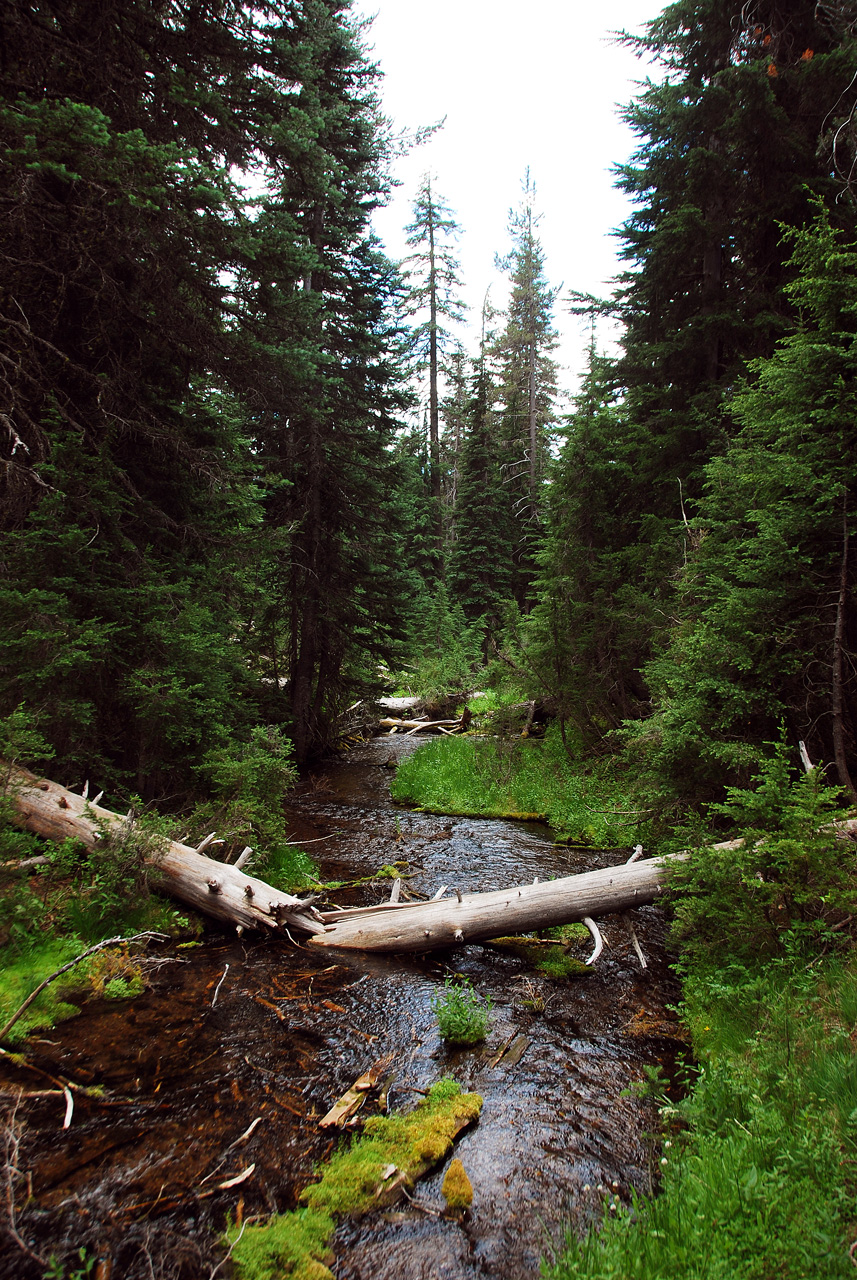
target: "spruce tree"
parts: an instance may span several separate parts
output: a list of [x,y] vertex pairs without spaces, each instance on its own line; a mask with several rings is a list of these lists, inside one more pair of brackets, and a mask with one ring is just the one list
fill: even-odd
[[[552,545],[569,600],[590,601],[593,583],[613,584],[604,598],[604,621],[614,591],[623,591],[622,618],[632,609],[634,623],[608,629],[610,687],[629,714],[646,713],[647,695],[639,671],[651,653],[669,644],[677,614],[674,592],[692,541],[688,528],[704,489],[707,464],[725,450],[738,428],[731,400],[751,361],[769,354],[794,322],[796,305],[786,289],[795,272],[781,224],[806,225],[813,195],[824,201],[838,225],[853,226],[854,209],[834,171],[831,130],[848,115],[855,43],[840,10],[803,0],[747,6],[731,0],[678,0],[629,43],[658,60],[667,72],[662,82],[649,82],[625,115],[641,139],[636,157],[618,170],[619,185],[635,199],[636,209],[621,230],[629,269],[621,279],[616,302],[625,325],[622,354],[607,378],[617,392],[612,436],[579,461],[578,484],[605,525],[593,544],[571,526],[567,543]],[[606,666],[596,653],[582,650],[576,714],[585,721],[590,713],[585,688],[600,688]]]
[[551,314],[557,292],[547,284],[543,249],[536,233],[538,218],[534,211],[535,189],[527,172],[520,208],[510,212],[509,229],[513,249],[497,263],[510,274],[511,292],[505,327],[498,341],[496,355],[499,373],[499,396],[498,427],[507,504],[518,530],[514,552],[513,593],[520,608],[527,610],[532,602],[532,584],[535,572],[534,557],[542,522],[544,489],[556,391],[556,366],[550,354],[557,342]]
[[798,740],[804,740],[814,764],[827,763],[849,795],[855,795],[857,708],[852,669],[857,638],[853,606],[855,564],[852,540],[857,492],[855,421],[857,417],[857,245],[845,241],[822,210],[815,227],[793,233],[791,301],[801,310],[801,327],[780,343],[773,355],[752,365],[754,380],[735,396],[732,410],[741,428],[725,454],[709,463],[699,516],[688,531],[689,553],[680,581],[677,627],[670,648],[650,664],[649,675],[658,698],[656,722],[642,735],[661,778],[684,790],[715,794],[729,781],[745,781],[765,743],[776,741],[781,723],[789,729],[796,763]]
[[497,430],[494,395],[487,353],[493,336],[486,332],[492,313],[485,298],[479,358],[474,363],[469,396],[464,408],[465,428],[460,454],[459,477],[455,509],[455,540],[451,547],[448,576],[450,596],[471,622],[481,619],[486,629],[486,657],[490,650],[492,637],[499,628],[505,605],[511,598],[514,580],[515,521],[509,508],[502,470],[502,455]]
[[431,475],[431,492],[434,503],[438,556],[438,572],[442,570],[442,513],[441,509],[442,475],[440,448],[440,404],[439,379],[442,356],[452,341],[452,326],[462,320],[463,304],[459,296],[461,286],[459,265],[451,244],[460,231],[447,204],[433,189],[431,175],[425,174],[414,201],[411,222],[407,227],[407,242],[415,251],[404,261],[410,288],[405,308],[407,312],[418,317],[414,340],[419,368],[428,373],[429,407],[429,444]]

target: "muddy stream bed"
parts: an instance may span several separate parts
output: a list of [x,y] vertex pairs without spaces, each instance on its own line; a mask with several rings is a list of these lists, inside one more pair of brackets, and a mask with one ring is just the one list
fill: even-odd
[[[554,982],[512,955],[478,944],[424,957],[390,957],[292,947],[279,942],[207,932],[203,946],[159,951],[169,961],[154,972],[150,990],[132,1002],[89,1001],[78,1017],[26,1042],[29,1061],[49,1075],[105,1090],[98,1100],[77,1092],[71,1124],[64,1130],[65,1096],[24,1097],[18,1106],[17,1221],[21,1242],[41,1257],[64,1257],[69,1277],[83,1248],[95,1280],[203,1280],[224,1256],[218,1238],[226,1220],[291,1209],[314,1168],[339,1142],[316,1123],[362,1072],[383,1055],[393,1055],[390,1109],[409,1109],[428,1086],[445,1073],[485,1098],[481,1119],[456,1145],[474,1188],[473,1208],[463,1225],[431,1215],[410,1204],[340,1226],[333,1243],[338,1280],[466,1280],[533,1277],[570,1224],[578,1229],[616,1195],[627,1203],[632,1188],[648,1191],[657,1154],[646,1134],[656,1126],[651,1104],[624,1094],[649,1064],[661,1063],[669,1074],[681,1045],[670,1008],[678,993],[663,956],[664,913],[654,905],[635,912],[637,932],[650,967],[642,971],[620,922],[605,922],[607,947],[592,973]],[[290,829],[314,856],[326,881],[371,876],[381,865],[407,859],[410,888],[431,896],[443,883],[467,891],[489,890],[625,861],[630,850],[605,853],[554,848],[549,829],[538,824],[437,816],[400,809],[388,797],[392,765],[417,743],[388,737],[365,744],[300,787],[289,808]],[[494,1003],[487,1044],[471,1050],[448,1050],[440,1039],[430,1001],[448,974],[464,974]],[[44,1271],[10,1240],[0,1260],[2,1280],[40,1278]],[[0,1067],[2,1088],[51,1089],[51,1081],[5,1062]],[[339,906],[378,901],[389,895],[390,881],[330,894]],[[414,1200],[431,1208],[442,1208],[442,1168],[418,1185]],[[489,1065],[513,1032],[527,1036],[527,1049],[515,1065]],[[524,1005],[536,993],[546,1005],[541,1015]],[[219,1190],[254,1164],[252,1176]],[[251,1136],[232,1147],[259,1117]]]

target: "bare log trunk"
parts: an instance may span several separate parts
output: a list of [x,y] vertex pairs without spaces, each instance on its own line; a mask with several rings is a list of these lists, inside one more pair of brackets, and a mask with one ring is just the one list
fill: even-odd
[[[282,892],[228,864],[217,862],[178,842],[169,842],[163,850],[154,854],[151,861],[161,879],[159,886],[165,892],[206,915],[243,928],[296,928],[312,934],[324,932],[324,924],[315,908],[293,896]],[[0,774],[7,779],[7,792],[14,805],[14,819],[23,828],[53,840],[74,839],[93,849],[102,838],[98,826],[119,830],[128,821],[120,815],[88,801],[57,784],[37,777],[25,770],[0,761]]]
[[425,903],[404,904],[386,903],[373,907],[321,913],[326,929],[309,940],[314,945],[390,952],[429,951],[582,920],[586,917],[625,910],[652,902],[662,891],[669,858],[637,862],[537,884],[484,893],[462,894]]

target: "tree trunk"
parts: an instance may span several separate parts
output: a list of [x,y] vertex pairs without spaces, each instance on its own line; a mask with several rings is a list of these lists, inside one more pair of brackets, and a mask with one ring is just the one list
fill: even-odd
[[623,911],[652,902],[662,891],[669,858],[627,864],[551,881],[485,893],[462,894],[425,903],[404,904],[388,903],[373,907],[320,913],[327,928],[310,939],[313,945],[390,952],[429,951],[577,921],[585,917]]
[[832,726],[835,763],[840,784],[850,795],[853,800],[857,799],[857,794],[847,764],[844,737],[843,692],[843,665],[846,613],[848,601],[848,549],[849,533],[847,519],[847,511],[843,511],[843,546],[840,571],[840,580],[833,649],[832,696]]
[[[324,932],[324,925],[317,911],[310,905],[230,866],[204,856],[191,847],[169,841],[163,851],[152,854],[151,863],[160,878],[159,888],[205,915],[244,928],[296,928],[312,934]],[[24,769],[0,761],[0,775],[6,779],[6,793],[14,807],[13,819],[23,828],[53,840],[75,839],[92,849],[103,838],[98,828],[121,829],[128,819],[88,801],[53,782],[38,778]]]

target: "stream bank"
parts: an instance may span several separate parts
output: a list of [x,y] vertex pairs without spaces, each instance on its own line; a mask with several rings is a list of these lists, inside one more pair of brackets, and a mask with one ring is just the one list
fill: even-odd
[[[463,1224],[437,1219],[411,1206],[339,1226],[333,1243],[339,1280],[520,1278],[537,1275],[539,1258],[572,1226],[599,1216],[606,1199],[649,1189],[653,1156],[645,1134],[657,1124],[649,1103],[623,1093],[655,1062],[669,1070],[679,1046],[677,1026],[667,1008],[678,993],[663,956],[663,911],[653,905],[637,912],[637,931],[650,968],[642,972],[621,926],[606,924],[608,947],[592,974],[560,983],[541,977],[516,956],[478,945],[427,957],[389,957],[315,951],[210,933],[202,947],[170,951],[149,992],[131,1003],[90,1002],[76,1019],[28,1042],[28,1057],[41,1071],[106,1090],[102,1101],[77,1094],[71,1126],[63,1131],[63,1097],[21,1098],[20,1186],[32,1187],[32,1200],[19,1196],[18,1234],[42,1258],[82,1248],[102,1261],[101,1277],[206,1277],[222,1255],[216,1243],[228,1215],[245,1219],[291,1208],[335,1142],[316,1122],[372,1061],[392,1053],[398,1074],[388,1094],[392,1109],[406,1109],[437,1077],[448,1074],[485,1098],[481,1121],[456,1147],[475,1189],[472,1211]],[[604,862],[597,855],[552,846],[550,830],[537,824],[485,819],[452,819],[398,809],[389,798],[390,764],[419,743],[387,737],[365,744],[302,785],[289,805],[290,830],[315,856],[326,880],[354,880],[398,860],[408,860],[411,888],[430,895],[443,883],[472,892],[587,870]],[[430,1001],[449,973],[462,973],[495,1004],[490,1039],[477,1050],[450,1050],[440,1041]],[[383,881],[331,895],[341,905],[379,901],[390,887]],[[44,1080],[3,1063],[0,1080],[6,1091],[42,1089]],[[489,1065],[512,1033],[526,1035],[528,1046],[516,1066]],[[0,1275],[18,1280],[42,1275],[36,1264],[8,1251]],[[440,1169],[417,1188],[415,1199],[431,1208],[442,1206]],[[534,989],[546,1005],[541,1016],[523,1005]]]

